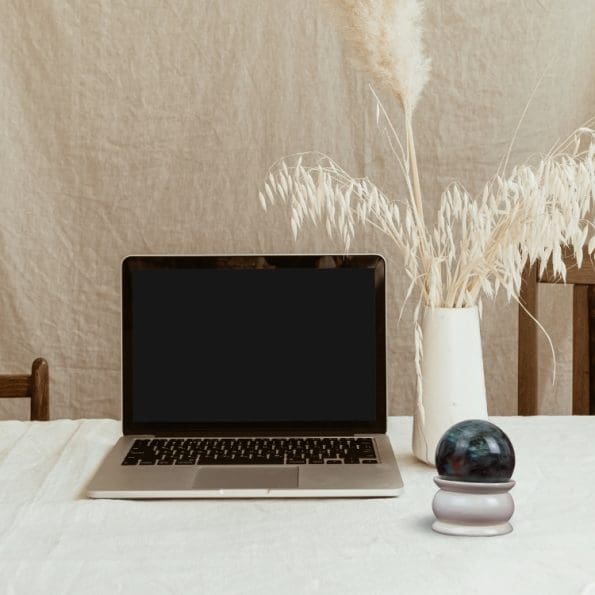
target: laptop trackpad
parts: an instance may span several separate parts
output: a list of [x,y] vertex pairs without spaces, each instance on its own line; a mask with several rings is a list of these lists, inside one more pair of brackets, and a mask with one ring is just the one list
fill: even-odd
[[205,467],[198,470],[194,482],[194,489],[243,489],[258,488],[263,489],[298,488],[298,467],[268,468],[247,466],[243,467],[227,468]]

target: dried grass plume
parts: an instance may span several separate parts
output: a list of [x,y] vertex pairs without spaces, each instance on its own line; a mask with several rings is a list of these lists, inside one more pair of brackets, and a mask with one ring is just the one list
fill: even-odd
[[422,28],[423,6],[419,0],[327,0],[328,5],[343,28],[345,36],[351,44],[355,60],[373,75],[399,99],[407,115],[412,113],[430,74],[430,59],[425,55],[422,43]]

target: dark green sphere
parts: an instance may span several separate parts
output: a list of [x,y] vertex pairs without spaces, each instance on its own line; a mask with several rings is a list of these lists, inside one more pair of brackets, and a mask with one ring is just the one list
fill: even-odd
[[509,438],[499,427],[485,420],[467,420],[454,425],[443,435],[436,448],[435,462],[440,477],[444,479],[473,482],[504,482],[510,480],[515,466],[515,455],[513,446]]

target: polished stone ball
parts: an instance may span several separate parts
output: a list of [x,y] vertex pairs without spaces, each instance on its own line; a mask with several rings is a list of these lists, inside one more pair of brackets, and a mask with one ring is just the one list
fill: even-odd
[[511,478],[515,464],[515,455],[513,446],[509,438],[499,427],[485,420],[466,420],[451,427],[441,438],[436,449],[435,461],[438,472],[441,478],[450,480],[476,482],[505,482]]

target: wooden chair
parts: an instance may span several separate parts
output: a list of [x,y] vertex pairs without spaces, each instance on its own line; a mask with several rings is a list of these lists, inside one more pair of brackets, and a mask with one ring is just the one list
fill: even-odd
[[[572,387],[572,414],[595,414],[595,381],[590,381],[590,370],[595,367],[595,331],[595,311],[595,268],[588,254],[585,250],[582,266],[578,268],[573,255],[568,251],[562,255],[567,268],[566,284],[573,284],[573,308],[572,331],[573,354]],[[519,305],[518,381],[518,415],[537,415],[537,325]],[[524,270],[520,301],[533,316],[537,317],[537,283],[560,283],[561,279],[554,274],[550,262],[542,278],[538,279],[536,266]]]
[[48,364],[46,360],[42,358],[38,358],[33,362],[31,375],[0,375],[0,398],[31,398],[30,416],[31,420],[38,421],[49,421],[49,373]]

